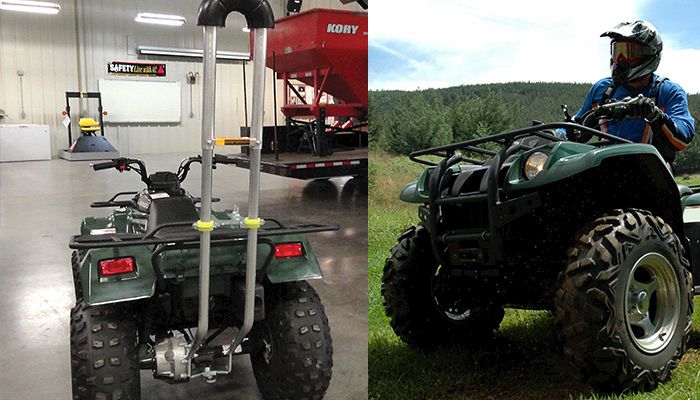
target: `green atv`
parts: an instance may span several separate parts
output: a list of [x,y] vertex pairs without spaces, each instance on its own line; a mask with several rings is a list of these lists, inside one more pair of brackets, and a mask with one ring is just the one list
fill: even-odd
[[[481,344],[493,336],[504,316],[504,307],[552,310],[567,360],[597,389],[608,391],[649,390],[668,379],[686,350],[693,312],[693,296],[700,288],[693,286],[692,273],[700,274],[700,193],[676,184],[667,165],[652,145],[635,144],[596,129],[602,119],[623,118],[627,111],[626,102],[610,103],[588,113],[582,124],[567,122],[542,124],[481,138],[418,151],[409,155],[412,160],[429,166],[416,181],[406,185],[400,196],[402,201],[418,204],[420,224],[403,232],[385,264],[382,286],[384,307],[396,334],[409,345],[421,348],[450,343]],[[598,138],[590,144],[567,140],[560,130],[583,141]]]
[[[93,207],[115,208],[106,218],[84,218],[79,234],[70,239],[76,304],[71,313],[71,358],[73,399],[140,399],[140,369],[151,370],[155,378],[178,384],[199,376],[213,383],[219,375],[232,373],[232,357],[249,353],[257,385],[265,399],[322,399],[331,379],[332,347],[328,320],[318,295],[305,280],[321,278],[320,266],[305,234],[338,229],[338,225],[288,224],[258,217],[260,148],[264,84],[264,57],[254,58],[253,97],[254,110],[251,137],[221,140],[250,147],[251,161],[247,217],[234,210],[212,211],[212,169],[219,164],[234,164],[230,158],[214,154],[215,64],[217,26],[222,26],[231,11],[243,12],[254,36],[254,54],[266,54],[266,33],[275,23],[267,0],[204,0],[200,8],[199,25],[204,25],[204,79],[202,154],[183,160],[177,172],[163,171],[149,175],[141,160],[124,158],[92,165],[95,170],[112,168],[137,172],[147,187],[139,192],[120,192],[106,202],[92,203]],[[194,163],[202,164],[202,199],[192,197],[180,186]]]

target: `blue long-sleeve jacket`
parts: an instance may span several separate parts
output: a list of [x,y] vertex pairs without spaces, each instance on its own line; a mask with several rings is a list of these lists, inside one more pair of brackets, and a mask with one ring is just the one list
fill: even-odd
[[[652,143],[666,160],[673,160],[677,151],[686,149],[695,134],[694,119],[689,113],[687,95],[679,85],[668,80],[659,80],[657,75],[653,75],[651,84],[646,88],[640,91],[633,91],[623,85],[618,85],[609,97],[610,100],[620,100],[629,96],[634,97],[640,94],[653,99],[662,112],[662,117],[649,124],[642,118],[631,119],[625,118],[619,121],[604,121],[600,130],[639,143]],[[604,93],[613,82],[609,76],[595,83],[589,92],[580,110],[575,114],[574,119],[580,122],[583,115],[592,108],[598,107]],[[658,85],[657,96],[654,96],[654,85]]]

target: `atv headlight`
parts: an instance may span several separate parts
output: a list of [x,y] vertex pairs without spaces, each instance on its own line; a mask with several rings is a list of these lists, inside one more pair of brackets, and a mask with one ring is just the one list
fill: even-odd
[[532,179],[540,173],[543,169],[545,164],[548,159],[548,155],[544,153],[540,152],[534,152],[526,159],[524,169],[524,174],[528,180]]

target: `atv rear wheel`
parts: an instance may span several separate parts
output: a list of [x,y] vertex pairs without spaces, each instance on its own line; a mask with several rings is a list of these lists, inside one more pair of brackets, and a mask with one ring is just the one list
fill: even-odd
[[73,399],[80,400],[104,399],[109,400],[140,400],[140,374],[136,346],[136,326],[132,318],[126,315],[118,305],[88,307],[81,299],[71,311],[71,370]]
[[323,306],[315,290],[305,281],[275,285],[269,285],[265,288],[266,302],[265,320],[255,324],[253,335],[253,348],[250,356],[254,374],[259,389],[265,399],[284,400],[321,400],[330,384],[332,364],[332,344],[328,320]]
[[564,339],[564,352],[573,366],[580,371],[591,385],[603,390],[649,390],[667,380],[685,352],[692,319],[692,278],[682,244],[669,225],[646,210],[620,210],[595,220],[591,227],[580,236],[573,248],[569,249],[569,262],[561,278],[555,301],[556,322]]
[[437,344],[458,343],[458,342],[474,344],[492,337],[504,316],[504,309],[494,301],[495,292],[476,281],[463,279],[457,284],[450,283],[449,271],[441,268],[433,256],[429,233],[422,227],[413,227],[402,234],[397,245],[393,247],[391,257],[386,260],[383,274],[382,287],[383,304],[393,330],[403,341],[412,346],[422,348],[430,348]]

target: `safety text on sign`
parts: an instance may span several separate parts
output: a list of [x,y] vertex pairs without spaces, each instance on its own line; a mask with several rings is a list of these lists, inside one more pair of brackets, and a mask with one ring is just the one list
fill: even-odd
[[156,77],[162,77],[166,76],[166,64],[160,63],[138,63],[113,61],[107,64],[107,71],[109,74],[122,75],[149,76]]

